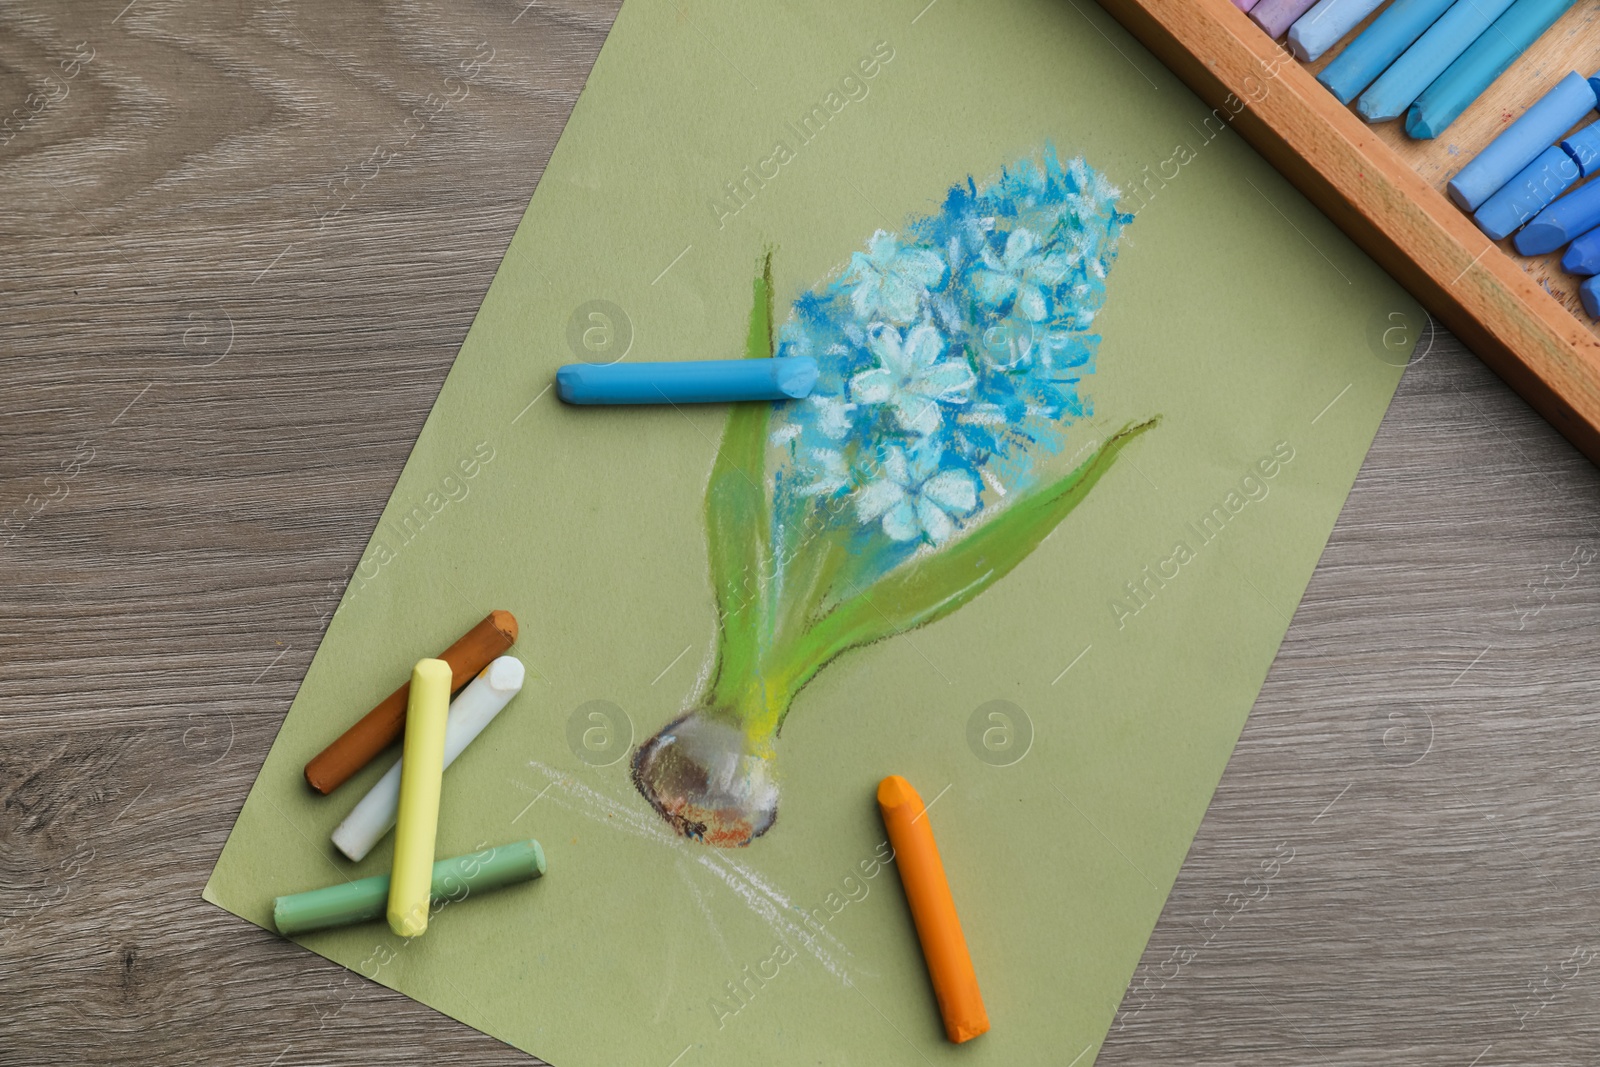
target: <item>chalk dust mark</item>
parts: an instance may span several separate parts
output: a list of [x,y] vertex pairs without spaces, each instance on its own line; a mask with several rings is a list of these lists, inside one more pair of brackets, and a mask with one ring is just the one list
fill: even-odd
[[803,947],[831,974],[842,980],[846,972],[842,958],[852,956],[847,947],[829,932],[815,933],[794,916],[805,914],[785,892],[749,866],[699,844],[688,842],[667,828],[652,811],[644,810],[605,795],[572,776],[533,759],[527,765],[546,777],[556,787],[549,799],[560,807],[597,823],[661,845],[682,857],[691,857],[708,870],[786,945]]

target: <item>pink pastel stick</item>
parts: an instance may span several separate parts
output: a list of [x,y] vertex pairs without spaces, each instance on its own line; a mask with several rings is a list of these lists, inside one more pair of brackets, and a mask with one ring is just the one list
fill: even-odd
[[1260,0],[1232,0],[1235,6],[1245,13],[1249,13],[1257,4]]
[[1283,36],[1294,22],[1314,6],[1315,0],[1262,0],[1249,11],[1253,20],[1272,38],[1276,39]]

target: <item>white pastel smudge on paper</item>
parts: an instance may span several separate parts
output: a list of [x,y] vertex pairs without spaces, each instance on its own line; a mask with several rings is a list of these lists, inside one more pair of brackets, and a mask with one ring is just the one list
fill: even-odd
[[[843,981],[847,972],[843,960],[852,956],[847,946],[825,930],[818,935],[792,916],[803,913],[788,895],[746,864],[737,862],[722,854],[712,854],[676,835],[653,814],[602,793],[570,775],[532,759],[527,766],[545,776],[556,789],[549,797],[565,810],[576,813],[596,823],[653,842],[682,855],[693,855],[697,862],[711,872],[749,910],[762,920],[777,938],[789,947],[802,946],[833,976]],[[717,929],[708,909],[707,919]]]

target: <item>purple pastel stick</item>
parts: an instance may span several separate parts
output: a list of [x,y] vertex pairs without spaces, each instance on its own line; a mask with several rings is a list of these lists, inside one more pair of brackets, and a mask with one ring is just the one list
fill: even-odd
[[1232,0],[1234,5],[1243,12],[1248,13],[1257,6],[1259,0]]
[[1284,35],[1292,25],[1315,4],[1316,0],[1262,0],[1249,12],[1252,19],[1271,37],[1276,40]]

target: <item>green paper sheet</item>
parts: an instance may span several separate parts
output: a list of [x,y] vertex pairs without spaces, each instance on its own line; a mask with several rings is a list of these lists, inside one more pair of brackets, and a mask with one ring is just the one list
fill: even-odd
[[[392,839],[356,865],[337,855],[327,836],[392,760],[384,757],[327,799],[307,791],[300,768],[346,726],[494,607],[516,613],[527,687],[445,775],[439,855],[537,837],[549,858],[543,880],[444,907],[422,938],[403,943],[380,923],[306,936],[304,946],[561,1067],[699,1067],[760,1062],[870,1065],[1092,1063],[1424,321],[1416,305],[1236,136],[1229,108],[1209,110],[1094,4],[964,0],[771,5],[627,1],[205,890],[207,900],[269,929],[273,897],[388,870]],[[794,639],[720,598],[713,575],[734,566],[708,550],[707,482],[746,473],[768,504],[782,463],[817,480],[792,508],[835,499],[845,570],[894,557],[925,578],[967,538],[1002,520],[1012,541],[962,559],[977,595],[921,615],[907,592],[849,646],[801,686],[792,675],[819,629]],[[882,447],[824,486],[820,420],[785,439],[786,414],[766,407],[568,409],[550,389],[558,365],[572,361],[726,359],[763,354],[762,292],[772,295],[772,346],[800,344],[794,301],[827,292],[842,323],[867,282],[862,331],[839,325],[850,360],[905,356],[920,325],[940,331],[942,349],[896,380],[846,375],[836,398],[906,447],[900,467]],[[759,714],[788,714],[779,737],[751,728],[777,794],[777,822],[743,848],[694,841],[648,805],[629,774],[637,747],[729,679],[784,676]],[[873,798],[877,781],[896,772],[923,792],[994,1028],[961,1048],[947,1044]],[[1034,215],[974,214],[963,238],[988,251],[894,259],[874,235],[897,234],[902,253],[963,187],[973,195],[1048,159],[1079,160],[1121,191],[1114,254],[999,240]],[[961,315],[1060,333],[1047,401],[1025,398],[1012,425],[977,418],[993,361],[954,340]],[[1158,416],[1024,552],[1019,509],[1104,450],[1118,429]],[[922,387],[948,444],[936,483],[908,444],[924,415],[893,400]],[[1065,281],[1098,263],[1107,276],[1081,291],[1093,326],[1064,327]],[[1046,441],[1005,471],[975,443],[1012,449],[1022,431]],[[968,304],[934,306],[961,278]],[[748,639],[765,669],[732,662]],[[319,1014],[337,1014],[343,994],[329,987]]]

